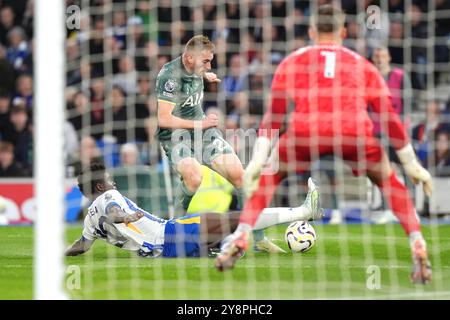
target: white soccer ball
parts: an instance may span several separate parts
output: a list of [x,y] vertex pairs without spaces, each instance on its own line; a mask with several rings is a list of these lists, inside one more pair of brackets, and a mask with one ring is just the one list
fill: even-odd
[[316,241],[316,233],[313,227],[306,221],[297,221],[290,224],[287,228],[285,232],[285,240],[292,252],[305,252],[311,249],[314,245]]

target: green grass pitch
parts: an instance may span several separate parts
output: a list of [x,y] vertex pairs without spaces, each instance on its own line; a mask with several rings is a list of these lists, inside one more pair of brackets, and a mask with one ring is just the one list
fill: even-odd
[[[427,241],[433,267],[433,282],[427,286],[410,284],[409,279],[411,264],[408,242],[399,225],[371,225],[351,224],[339,226],[315,225],[318,237],[316,245],[307,253],[271,255],[249,251],[232,272],[220,273],[213,268],[214,260],[210,258],[170,259],[143,259],[97,240],[90,252],[82,256],[65,258],[67,271],[65,282],[67,293],[73,299],[360,299],[450,299],[450,225],[427,225],[422,228]],[[0,299],[33,299],[33,227],[0,227]],[[276,243],[286,248],[283,239],[284,225],[267,230],[269,237],[274,238]],[[69,226],[67,230],[67,244],[71,243],[80,236],[81,226]]]

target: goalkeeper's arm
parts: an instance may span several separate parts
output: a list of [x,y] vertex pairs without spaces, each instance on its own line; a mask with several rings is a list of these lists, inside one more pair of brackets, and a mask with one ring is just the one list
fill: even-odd
[[391,144],[396,149],[396,153],[406,173],[415,184],[423,183],[423,188],[426,195],[430,197],[433,190],[431,174],[424,168],[422,166],[417,159],[416,155],[407,135],[406,131],[401,123],[400,118],[393,110],[389,99],[386,99],[385,102],[387,106],[388,113],[384,116],[387,118],[387,124],[383,123],[388,132]]
[[368,63],[368,74],[366,74],[367,84],[366,92],[368,96],[368,100],[372,106],[375,112],[379,114],[381,122],[389,137],[391,144],[396,150],[397,155],[403,166],[407,174],[415,184],[422,182],[424,191],[426,195],[430,196],[433,189],[431,176],[427,170],[420,165],[409,140],[408,136],[399,116],[394,110],[392,106],[390,91],[380,73],[376,70],[374,66]]
[[[397,113],[393,110],[389,95],[372,100],[375,111],[379,112],[382,122],[384,128],[387,132],[392,146],[396,149],[396,153],[405,170],[406,173],[415,184],[422,182],[424,191],[426,195],[431,196],[433,189],[431,176],[427,170],[421,166],[417,159],[416,155],[410,142],[405,129],[401,122],[400,118]],[[382,104],[385,109],[382,112]]]

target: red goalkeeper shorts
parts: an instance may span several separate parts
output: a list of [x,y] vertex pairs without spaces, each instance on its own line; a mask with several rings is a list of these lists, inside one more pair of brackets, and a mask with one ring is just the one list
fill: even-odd
[[310,166],[311,161],[317,160],[326,155],[333,155],[341,158],[349,164],[355,176],[367,173],[367,168],[371,168],[375,165],[380,163],[384,151],[378,139],[372,136],[343,136],[321,135],[314,136],[295,134],[297,135],[287,134],[282,134],[278,143],[279,151],[279,158],[281,162],[287,164],[289,169],[293,169],[300,173],[308,171]]

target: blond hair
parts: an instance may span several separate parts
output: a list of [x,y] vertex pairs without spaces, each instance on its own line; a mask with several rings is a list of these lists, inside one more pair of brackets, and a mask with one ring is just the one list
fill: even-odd
[[207,36],[201,35],[197,35],[193,37],[186,43],[185,48],[185,52],[200,51],[207,50],[213,52],[214,52],[215,47],[214,45]]

